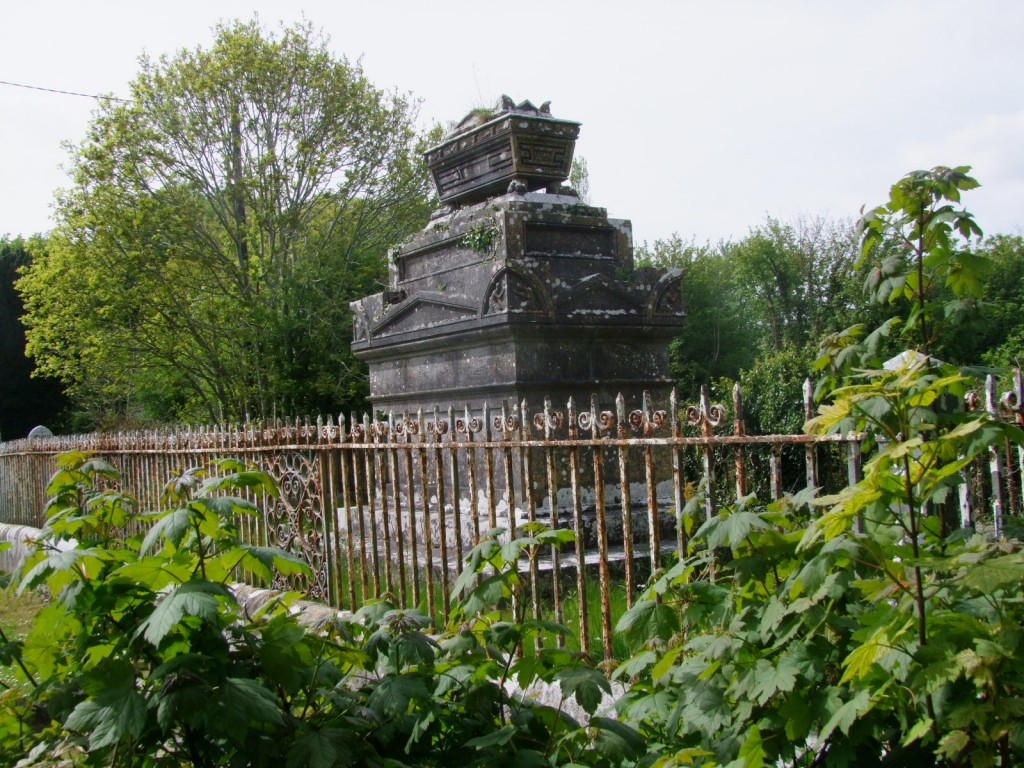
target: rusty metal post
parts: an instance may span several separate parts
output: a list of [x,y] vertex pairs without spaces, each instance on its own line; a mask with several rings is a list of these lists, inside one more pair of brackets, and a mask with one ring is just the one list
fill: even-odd
[[428,431],[432,432],[433,446],[434,475],[437,503],[438,537],[440,565],[440,585],[442,593],[442,625],[447,623],[450,612],[449,573],[450,568],[448,547],[447,526],[445,503],[445,476],[443,464],[442,439],[447,430],[447,422],[441,421],[439,411],[435,406],[433,416],[433,420],[428,426]]
[[412,605],[417,607],[420,603],[420,571],[416,519],[416,493],[412,459],[413,448],[412,439],[418,425],[410,420],[409,413],[406,409],[403,413],[401,434],[403,439],[401,447],[402,467],[405,477],[405,487],[407,518],[406,530],[408,535],[409,565],[409,579],[411,583]]
[[393,576],[394,566],[392,550],[392,536],[391,532],[389,494],[386,457],[387,453],[386,443],[390,438],[390,427],[388,421],[376,421],[372,423],[374,448],[373,452],[377,486],[377,495],[380,500],[380,514],[379,523],[381,527],[381,537],[383,541],[383,571],[385,590],[394,601],[395,591],[395,585]]
[[[737,500],[746,496],[747,490],[745,459],[745,452],[742,444],[737,444],[734,449],[735,484]],[[746,436],[745,427],[745,417],[740,382],[736,382],[733,387],[734,423],[734,436],[741,437]]]
[[493,458],[495,449],[491,445],[493,441],[491,430],[491,420],[489,404],[484,403],[482,411],[482,419],[483,441],[487,446],[484,450],[484,462],[485,490],[487,501],[488,525],[491,530],[498,527],[497,521],[494,482],[494,465]]
[[[354,498],[358,515],[357,525],[359,538],[359,547],[360,583],[361,587],[360,602],[364,602],[370,597],[366,529],[364,510],[364,506],[360,497],[360,490],[363,485],[362,467],[365,459],[365,450],[356,450],[356,445],[362,445],[367,437],[364,425],[358,422],[354,412],[351,419],[351,432],[353,448],[351,455],[354,491]],[[367,487],[362,494],[369,507],[369,491]]]
[[[550,398],[545,397],[542,413],[537,415],[541,422],[545,444],[544,452],[550,527],[555,530],[559,527],[557,489],[554,454],[551,442],[554,438],[554,429],[562,424],[562,414],[554,412]],[[564,615],[561,584],[561,562],[559,545],[554,543],[551,548],[552,582],[555,622],[564,625]],[[558,647],[564,647],[565,636],[559,632],[556,642]]]
[[570,398],[567,404],[567,415],[569,447],[569,469],[575,534],[576,578],[579,613],[580,637],[581,652],[588,653],[590,645],[589,618],[586,579],[586,542],[584,536],[584,524],[580,491],[580,450],[578,446],[579,438],[577,423],[578,418],[574,399]]
[[[1005,497],[1003,471],[1003,462],[1000,449],[996,446],[992,446],[989,450],[989,467],[992,490],[992,508],[994,532],[998,538],[1002,535],[1004,524]],[[986,410],[991,418],[998,418],[998,408],[996,398],[994,378],[989,374],[986,378]]]
[[474,433],[480,431],[481,425],[479,420],[471,416],[469,405],[466,404],[462,430],[466,437],[467,474],[469,501],[469,510],[472,520],[472,547],[478,545],[480,540],[480,519],[478,503],[477,480],[477,452],[474,446]]
[[386,452],[388,460],[388,469],[393,497],[395,548],[394,556],[397,569],[398,597],[401,606],[408,607],[407,598],[407,576],[405,550],[404,529],[402,518],[401,489],[398,465],[398,448],[395,417],[392,410],[388,416],[388,443]]
[[673,386],[669,397],[670,430],[673,443],[671,447],[672,478],[673,486],[673,502],[675,507],[676,525],[676,535],[677,555],[681,561],[686,555],[687,535],[685,528],[684,511],[685,505],[684,482],[679,448],[677,442],[682,437],[677,392]]
[[[528,405],[525,397],[520,404],[520,428],[518,454],[520,473],[522,484],[522,494],[526,507],[528,523],[536,523],[536,505],[533,490],[533,475],[531,449],[522,444],[532,439]],[[529,560],[530,585],[532,614],[534,619],[541,620],[541,615],[539,580],[539,567],[537,553],[531,553]],[[538,650],[542,647],[542,639],[539,632],[535,638],[535,645]]]
[[602,412],[599,421],[597,396],[592,394],[589,418],[589,425],[593,447],[594,488],[595,494],[595,519],[599,553],[599,579],[601,598],[602,643],[605,661],[611,661],[613,653],[611,613],[611,581],[608,560],[608,540],[603,473],[603,449],[599,442],[602,426],[607,427],[611,419],[610,412]]
[[352,515],[357,506],[353,504],[353,499],[350,484],[350,472],[351,460],[354,453],[350,446],[346,444],[346,426],[343,414],[339,414],[338,423],[338,429],[340,446],[338,456],[342,486],[343,502],[345,513],[346,547],[347,585],[349,601],[349,609],[354,612],[357,608],[355,585],[356,570],[355,565]]
[[658,507],[653,454],[653,448],[649,440],[664,421],[664,411],[654,412],[651,405],[649,391],[644,391],[642,397],[642,409],[639,413],[639,426],[644,439],[645,478],[646,486],[648,520],[649,550],[651,575],[652,579],[660,568],[660,516]]
[[618,449],[618,454],[624,554],[624,561],[626,588],[626,607],[632,607],[635,587],[632,532],[631,503],[628,467],[628,420],[626,414],[624,396],[619,392],[616,402],[617,436],[621,442]]
[[[817,450],[814,443],[808,443],[805,448],[806,478],[808,487],[819,488],[819,475],[817,463]],[[810,421],[814,416],[815,411],[813,397],[813,385],[810,378],[806,378],[803,386],[805,421]]]
[[453,512],[453,524],[455,540],[456,572],[461,569],[463,561],[462,522],[458,461],[458,454],[459,444],[457,439],[458,433],[455,422],[454,407],[450,405],[448,411],[448,442],[450,462],[449,467],[449,483]]
[[422,410],[417,411],[417,432],[419,436],[418,451],[418,464],[420,481],[421,521],[423,534],[422,538],[424,551],[427,600],[427,612],[433,622],[436,616],[436,605],[434,585],[434,570],[432,529],[430,517],[430,496],[428,466],[428,452],[427,447],[428,435]]

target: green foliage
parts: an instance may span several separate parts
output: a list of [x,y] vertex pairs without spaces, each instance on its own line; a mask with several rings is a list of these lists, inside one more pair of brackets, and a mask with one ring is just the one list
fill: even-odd
[[588,167],[586,159],[581,155],[577,155],[573,158],[569,178],[569,186],[576,191],[581,201],[586,204],[590,204],[590,180]]
[[254,22],[219,25],[213,46],[152,60],[144,56],[128,102],[103,102],[73,158],[73,185],[57,200],[57,222],[46,254],[36,260],[18,286],[25,299],[30,352],[43,372],[61,378],[100,421],[202,418],[208,420],[272,417],[275,413],[334,412],[359,405],[366,391],[365,372],[349,353],[352,329],[347,300],[374,292],[386,273],[386,249],[427,221],[429,185],[414,132],[415,104],[372,87],[359,67],[332,55],[327,40],[307,23],[270,33]]
[[[864,217],[865,253],[876,257],[889,236],[899,238],[906,258],[892,261],[877,286],[883,298],[908,312],[873,331],[862,326],[832,335],[820,366],[826,373],[819,415],[805,426],[810,433],[858,430],[869,439],[862,481],[818,499],[816,488],[765,506],[751,496],[705,520],[690,538],[685,556],[650,585],[617,626],[633,646],[634,654],[616,673],[633,687],[620,703],[620,714],[639,725],[650,745],[654,765],[1017,765],[1024,759],[1022,633],[1024,594],[1024,545],[1005,528],[990,534],[954,529],[947,509],[955,498],[962,470],[997,446],[1024,445],[1024,431],[956,406],[972,381],[955,368],[935,362],[928,349],[959,315],[949,305],[980,292],[990,266],[956,246],[979,231],[968,213],[950,208],[961,190],[977,185],[962,169],[912,173],[894,187],[889,202]],[[918,351],[895,370],[861,366],[879,351],[877,341],[899,325],[910,329],[908,338]]]
[[491,222],[482,223],[470,228],[462,235],[461,241],[464,246],[474,251],[483,255],[488,255],[492,253],[500,233],[496,226]]
[[[970,213],[955,207],[963,192],[979,186],[977,181],[968,175],[969,166],[950,168],[940,166],[928,171],[913,171],[891,187],[889,201],[865,213],[858,226],[862,239],[862,260],[874,259],[868,280],[878,299],[891,304],[902,298],[910,303],[910,312],[904,322],[904,335],[912,339],[916,349],[926,355],[931,354],[941,316],[958,319],[970,308],[969,301],[980,298],[991,265],[988,260],[964,247],[974,237],[983,234]],[[895,246],[897,252],[879,259],[887,241]],[[901,254],[910,262],[904,266],[898,260]],[[943,296],[943,287],[951,293]]]
[[[529,526],[520,539],[507,540],[494,530],[473,550],[453,592],[457,618],[446,631],[431,635],[428,616],[375,600],[313,633],[297,621],[292,593],[280,595],[253,619],[239,607],[229,586],[234,577],[307,574],[308,567],[283,551],[245,544],[239,537],[238,520],[257,511],[246,498],[224,493],[277,493],[271,478],[229,460],[173,479],[165,488],[166,511],[140,515],[131,499],[115,490],[117,474],[110,465],[80,453],[62,455],[49,487],[51,516],[36,550],[26,558],[19,577],[21,590],[45,586],[54,597],[23,644],[0,641],[0,663],[19,672],[25,686],[0,694],[0,766],[63,764],[118,766],[419,766],[634,765],[645,745],[630,726],[595,715],[609,681],[581,657],[557,648],[518,656],[539,634],[565,631],[550,622],[523,619],[518,561],[565,540],[567,533]],[[539,682],[560,686],[561,696],[592,716],[585,727],[559,707],[538,704],[520,690]],[[511,619],[502,618],[510,600],[518,606]]]

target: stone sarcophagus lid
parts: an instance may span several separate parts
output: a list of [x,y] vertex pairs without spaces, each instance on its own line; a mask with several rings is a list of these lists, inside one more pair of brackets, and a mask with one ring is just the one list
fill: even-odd
[[579,133],[579,123],[553,118],[547,103],[536,109],[528,100],[517,105],[505,95],[498,110],[472,111],[448,136],[444,142],[426,151],[426,160],[442,203],[456,205],[477,202],[508,192],[511,184],[522,185],[522,191],[534,191],[558,185],[569,176],[576,139]]
[[413,413],[456,405],[479,409],[484,403],[541,406],[545,395],[562,404],[570,397],[588,404],[593,393],[610,406],[619,392],[637,402],[645,389],[664,401],[670,388],[668,343],[683,325],[680,269],[635,268],[630,222],[610,219],[604,209],[587,204],[561,183],[567,178],[579,124],[552,119],[546,104],[539,109],[504,98],[494,114],[458,125],[447,141],[427,153],[445,207],[414,237],[392,250],[388,289],[350,304],[354,315],[353,352],[369,364],[371,400],[375,410]]

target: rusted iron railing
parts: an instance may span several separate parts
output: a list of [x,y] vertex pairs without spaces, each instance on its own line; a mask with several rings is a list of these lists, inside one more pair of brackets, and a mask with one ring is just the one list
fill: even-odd
[[[253,424],[32,439],[0,444],[0,522],[42,526],[45,484],[57,454],[74,449],[102,456],[120,469],[124,489],[138,497],[143,509],[159,509],[161,489],[170,477],[219,457],[236,457],[272,473],[281,488],[279,499],[256,498],[261,514],[240,521],[243,536],[255,543],[279,546],[306,559],[314,575],[300,586],[313,599],[354,610],[367,598],[385,596],[408,607],[420,606],[441,621],[449,618],[451,586],[466,553],[487,529],[502,528],[513,538],[531,521],[575,531],[574,543],[530,560],[523,575],[529,589],[519,598],[532,613],[575,624],[582,648],[598,647],[606,658],[613,657],[613,588],[631,605],[638,585],[686,544],[681,512],[697,488],[704,487],[702,517],[754,491],[765,501],[809,485],[834,490],[860,478],[860,436],[747,435],[740,391],[736,387],[730,409],[711,403],[705,391],[697,404],[683,405],[674,396],[661,409],[646,396],[631,409],[620,396],[612,408],[597,402],[556,407],[549,401],[426,413],[305,420],[259,426]],[[985,482],[964,482],[961,513],[965,523],[974,523],[986,488],[997,528],[1007,509],[1019,511],[1021,452],[994,451]],[[988,399],[991,412],[1020,420],[1020,374],[1015,395]],[[733,416],[730,434],[720,434],[729,411]],[[570,594],[575,604],[574,616],[564,616]],[[592,606],[587,592],[598,592]]]

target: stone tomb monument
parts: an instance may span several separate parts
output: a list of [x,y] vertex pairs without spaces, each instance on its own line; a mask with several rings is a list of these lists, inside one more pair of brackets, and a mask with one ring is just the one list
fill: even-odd
[[644,389],[664,408],[671,385],[668,369],[668,341],[682,327],[681,270],[635,269],[630,222],[608,218],[605,209],[584,204],[573,190],[563,185],[569,174],[579,123],[552,117],[547,102],[539,108],[504,97],[494,111],[473,112],[425,156],[443,206],[424,229],[393,250],[387,290],[351,303],[354,318],[353,352],[369,364],[371,401],[375,411],[431,414],[434,408],[479,411],[485,402],[498,409],[505,400],[513,410],[526,398],[531,409],[541,410],[545,396],[560,410],[572,396],[582,408],[589,408],[591,393],[597,393],[600,407],[614,411],[614,399],[621,391],[630,409],[639,407]]

